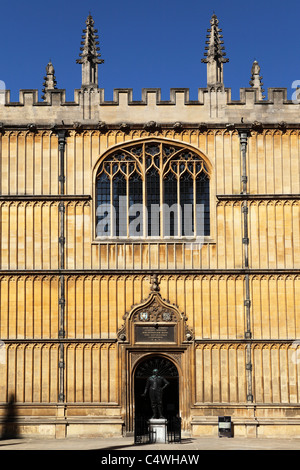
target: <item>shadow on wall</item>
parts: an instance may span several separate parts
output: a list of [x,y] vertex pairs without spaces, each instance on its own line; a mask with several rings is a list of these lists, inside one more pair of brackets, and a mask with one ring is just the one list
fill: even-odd
[[18,426],[16,418],[17,418],[16,408],[14,395],[11,395],[7,404],[6,412],[3,419],[2,426],[1,438],[2,440],[7,439],[14,439],[19,437]]

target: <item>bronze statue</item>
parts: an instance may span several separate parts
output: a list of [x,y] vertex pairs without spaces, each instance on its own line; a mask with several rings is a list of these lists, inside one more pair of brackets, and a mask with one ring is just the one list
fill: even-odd
[[158,369],[153,369],[153,375],[147,379],[146,386],[144,392],[141,396],[145,397],[149,389],[149,393],[153,415],[151,419],[158,419],[156,418],[164,419],[162,408],[162,402],[163,390],[170,384],[165,378],[158,375]]

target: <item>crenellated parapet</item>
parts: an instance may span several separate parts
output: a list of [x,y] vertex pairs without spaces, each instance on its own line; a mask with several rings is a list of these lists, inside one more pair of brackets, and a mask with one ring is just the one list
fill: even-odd
[[267,100],[261,100],[259,90],[255,88],[240,88],[240,100],[232,100],[231,95],[231,89],[222,90],[202,88],[198,89],[198,100],[190,100],[189,89],[183,88],[174,88],[170,90],[170,100],[161,100],[161,89],[142,89],[141,100],[133,100],[133,89],[114,89],[113,100],[105,100],[105,94],[104,89],[87,88],[75,89],[73,101],[66,101],[66,91],[61,89],[48,89],[47,94],[47,101],[40,100],[38,90],[20,90],[19,102],[11,102],[10,97],[10,91],[6,90],[0,105],[0,121],[5,126],[22,126],[31,122],[38,126],[63,125],[71,126],[75,122],[80,122],[88,124],[107,123],[114,126],[124,123],[136,125],[143,125],[152,121],[165,126],[171,127],[178,122],[178,116],[183,127],[189,122],[189,127],[204,124],[225,125],[229,123],[240,124],[251,124],[256,121],[266,124],[277,124],[282,121],[282,115],[288,124],[298,124],[299,118],[300,104],[287,98],[287,88],[269,88]]

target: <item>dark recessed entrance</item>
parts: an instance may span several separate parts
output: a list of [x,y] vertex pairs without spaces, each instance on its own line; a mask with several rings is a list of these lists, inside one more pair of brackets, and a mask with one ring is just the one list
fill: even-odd
[[144,398],[142,395],[145,389],[147,378],[152,375],[154,369],[158,369],[158,375],[162,376],[170,383],[163,392],[163,413],[164,417],[170,420],[171,418],[179,416],[179,376],[177,368],[174,363],[162,356],[153,356],[141,362],[136,369],[134,380],[135,402],[135,417],[142,417],[148,419],[152,417],[152,412],[149,394]]

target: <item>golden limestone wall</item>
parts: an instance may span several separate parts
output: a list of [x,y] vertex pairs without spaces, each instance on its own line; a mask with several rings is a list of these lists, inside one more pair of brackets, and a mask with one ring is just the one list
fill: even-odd
[[[50,131],[39,131],[33,133],[25,131],[8,131],[0,135],[1,155],[1,194],[35,194],[54,195],[58,194],[58,176],[59,172],[58,149],[58,140],[56,134]],[[299,130],[288,130],[284,133],[278,130],[267,130],[262,133],[252,132],[248,147],[248,164],[249,190],[250,194],[299,194]],[[156,132],[152,135],[193,145],[202,151],[210,160],[215,170],[213,178],[218,194],[239,194],[241,187],[241,173],[239,139],[237,131],[220,130],[202,132],[195,130],[186,130],[182,132],[168,131]],[[112,146],[133,140],[151,136],[147,131],[131,131],[127,134],[120,131],[110,131],[104,134],[94,130],[78,133],[71,130],[67,139],[66,156],[66,194],[92,194],[91,169],[103,153]]]
[[[150,243],[146,241],[139,244],[133,243],[97,243],[93,237],[93,221],[94,207],[92,201],[66,201],[66,252],[65,265],[68,270],[97,269],[157,269],[238,269],[243,268],[241,201],[215,201],[216,217],[212,212],[212,222],[215,226],[215,236],[211,242],[197,248],[184,243]],[[0,239],[1,249],[0,264],[2,270],[58,270],[58,201],[32,201],[0,200],[0,216],[1,230]],[[265,200],[257,200],[249,202],[249,264],[254,269],[298,269],[300,262],[299,237],[299,199],[285,200],[275,200],[270,198]]]
[[[94,341],[114,339],[121,325],[123,312],[149,295],[149,280],[147,276],[116,276],[67,276],[66,285],[66,338],[68,342],[66,349],[66,397],[68,402],[118,402],[118,379],[116,366],[117,356],[116,344]],[[163,275],[161,282],[162,297],[168,299],[186,313],[195,334],[195,339],[200,341],[195,350],[196,370],[196,402],[212,402],[233,403],[246,401],[245,374],[245,344],[239,344],[244,337],[245,325],[243,302],[243,276],[223,275]],[[1,401],[5,401],[12,392],[20,402],[55,402],[57,398],[57,371],[58,345],[55,341],[58,336],[58,279],[54,276],[2,276],[1,281],[1,337],[7,340],[7,364],[1,366],[3,379],[0,386]],[[297,382],[300,369],[293,359],[295,350],[290,343],[299,336],[299,308],[300,276],[292,275],[287,277],[270,275],[251,277],[251,291],[255,294],[252,320],[253,336],[257,341],[253,351],[255,386],[255,402],[292,403],[298,400]],[[278,344],[277,340],[290,340],[288,344],[283,341]]]
[[[198,147],[210,160],[214,169],[211,181],[212,200],[211,205],[212,242],[193,252],[180,244],[152,244],[145,242],[140,245],[126,244],[97,244],[94,237],[94,217],[95,209],[93,200],[73,200],[66,203],[66,269],[237,269],[243,267],[241,201],[216,201],[215,195],[238,195],[241,191],[241,180],[239,139],[237,133],[221,131],[202,133],[193,131],[180,134],[166,131],[164,138],[173,138]],[[0,193],[5,196],[11,195],[12,200],[1,200],[1,269],[58,269],[58,200],[39,200],[38,196],[58,196],[59,162],[57,136],[48,132],[27,133],[23,132],[10,132],[1,137]],[[250,232],[250,267],[257,269],[289,269],[298,268],[300,263],[299,234],[299,199],[277,200],[271,197],[250,202],[249,214]],[[262,195],[299,194],[299,135],[294,130],[283,134],[278,131],[268,131],[264,135],[253,134],[249,140],[248,159],[249,193]],[[102,135],[94,130],[80,134],[70,133],[66,148],[66,195],[93,196],[93,168],[99,158],[110,146],[149,134],[145,132],[132,132],[128,135],[119,132]],[[22,199],[23,195],[36,195],[38,200],[13,200],[15,195]]]
[[[98,404],[103,415],[111,408],[119,416],[121,391],[117,344],[113,342],[123,322],[123,315],[148,296],[150,289],[148,269],[161,273],[160,283],[161,295],[185,313],[195,336],[193,367],[195,386],[190,392],[194,416],[205,415],[204,404],[241,404],[247,401],[245,358],[245,292],[244,275],[239,271],[244,267],[242,203],[238,197],[241,191],[241,173],[239,137],[236,131],[213,130],[202,133],[196,130],[179,133],[165,131],[160,136],[197,147],[212,162],[211,191],[211,241],[198,249],[191,249],[183,243],[98,243],[94,237],[94,202],[93,169],[101,154],[116,144],[150,136],[147,131],[130,131],[128,135],[114,130],[103,135],[98,131],[70,132],[66,144],[65,222],[65,279],[66,293],[65,354],[65,399],[68,404]],[[0,303],[0,339],[6,344],[6,362],[1,362],[0,402],[7,402],[12,393],[19,404],[54,405],[58,402],[59,320],[59,199],[59,160],[57,135],[48,131],[39,132],[11,131],[0,136]],[[294,340],[299,337],[300,285],[299,213],[299,131],[282,132],[270,130],[260,134],[253,132],[248,145],[248,189],[253,198],[249,200],[249,252],[250,282],[253,379],[254,403],[294,405],[299,401],[300,367],[295,358]]]
[[[161,291],[162,297],[177,305],[181,311],[185,312],[197,339],[220,340],[243,339],[245,330],[244,305],[244,290],[243,275],[200,275],[195,274],[177,275],[161,275]],[[122,326],[124,313],[130,310],[132,305],[139,303],[149,295],[149,276],[137,275],[114,275],[66,275],[66,293],[67,311],[65,328],[67,339],[115,339],[118,329]],[[55,340],[58,335],[58,276],[34,275],[1,275],[1,319],[0,330],[2,339]],[[299,310],[300,276],[296,274],[288,275],[270,275],[250,275],[250,284],[252,303],[252,330],[254,338],[259,340],[286,339],[291,340],[300,337]]]

